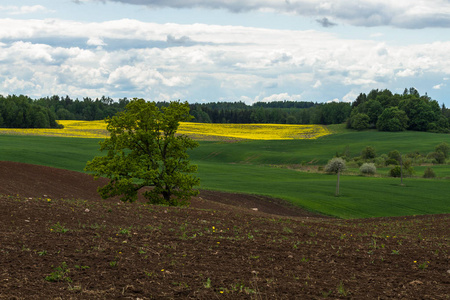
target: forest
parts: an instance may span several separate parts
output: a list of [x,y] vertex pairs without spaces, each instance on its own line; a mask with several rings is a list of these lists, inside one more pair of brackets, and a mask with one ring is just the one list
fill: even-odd
[[[309,101],[291,101],[257,102],[251,105],[241,102],[222,102],[196,103],[190,104],[190,112],[193,116],[193,122],[208,123],[262,123],[285,124],[321,124],[325,125],[346,123],[348,128],[357,130],[376,129],[383,131],[399,131],[408,130],[450,133],[450,110],[426,95],[420,95],[416,88],[404,89],[403,94],[394,94],[386,89],[382,90],[374,89],[367,94],[361,93],[352,103],[338,102],[321,103]],[[58,126],[55,120],[99,120],[110,117],[123,110],[130,101],[126,98],[115,100],[104,96],[94,99],[86,97],[81,100],[56,95],[33,100],[27,96],[8,95],[4,97],[0,94],[0,127],[17,128],[50,128]],[[168,102],[157,102],[159,107],[168,105]]]

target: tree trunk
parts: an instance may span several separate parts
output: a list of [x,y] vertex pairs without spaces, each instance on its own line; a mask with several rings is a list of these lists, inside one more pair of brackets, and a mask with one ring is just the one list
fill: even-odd
[[340,176],[340,168],[338,169],[337,178],[336,192],[335,196],[339,196],[339,192]]
[[403,185],[403,164],[401,156],[400,157],[400,161],[401,175],[401,185]]

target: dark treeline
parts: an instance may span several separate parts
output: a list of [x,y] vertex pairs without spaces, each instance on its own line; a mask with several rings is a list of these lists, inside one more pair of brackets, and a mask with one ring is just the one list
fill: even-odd
[[403,94],[394,94],[388,90],[373,90],[368,94],[361,93],[352,104],[352,111],[347,123],[348,128],[360,130],[371,128],[375,128],[381,131],[400,131],[407,130],[437,132],[441,132],[446,133],[450,132],[450,110],[443,105],[440,107],[437,101],[432,99],[425,94],[421,96],[415,88],[404,89]]
[[[444,106],[440,107],[437,101],[433,100],[425,94],[421,96],[415,88],[405,89],[403,94],[394,94],[388,90],[371,90],[368,95],[361,93],[353,103],[333,102],[328,103],[285,101],[267,102],[257,102],[252,105],[248,105],[243,102],[214,102],[202,104],[198,103],[190,104],[190,111],[194,118],[192,122],[209,123],[263,123],[286,124],[338,124],[347,122],[347,127],[359,130],[375,128],[384,131],[412,130],[438,132],[450,132],[450,110]],[[86,97],[82,100],[72,99],[68,96],[62,97],[56,95],[34,100],[26,96],[10,96],[4,97],[0,95],[0,127],[21,128],[49,128],[58,126],[55,120],[99,120],[110,117],[123,110],[130,101],[126,98],[115,101],[108,97],[93,99]],[[168,102],[157,102],[159,107],[168,105]]]
[[52,111],[45,107],[38,104],[30,98],[22,95],[18,96],[10,96],[4,97],[0,94],[0,127],[7,128],[55,128],[59,125],[55,122],[56,116]]
[[336,124],[345,122],[351,114],[351,105],[348,103],[338,103],[334,102],[330,103],[298,102],[288,101],[277,101],[267,103],[259,102],[252,105],[247,105],[242,102],[224,102],[201,104],[191,104],[191,113],[194,117],[193,122],[212,123],[264,123],[287,124]]

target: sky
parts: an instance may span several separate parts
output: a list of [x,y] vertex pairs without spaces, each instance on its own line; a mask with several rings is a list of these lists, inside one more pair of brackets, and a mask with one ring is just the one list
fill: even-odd
[[81,99],[85,97],[138,98],[155,101],[183,100],[192,103],[239,101],[247,103],[278,101],[351,102],[361,93],[368,93],[373,89],[388,89],[397,94],[411,86],[450,108],[450,0],[444,0],[222,0],[1,0],[0,5],[0,95],[23,94],[35,98],[57,95]]

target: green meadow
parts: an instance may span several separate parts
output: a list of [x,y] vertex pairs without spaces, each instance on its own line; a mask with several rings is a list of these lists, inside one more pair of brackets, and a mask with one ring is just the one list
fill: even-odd
[[[323,165],[337,153],[341,153],[347,148],[352,156],[357,156],[364,147],[371,146],[375,148],[378,155],[385,154],[392,150],[408,153],[415,151],[425,154],[434,151],[435,146],[443,142],[450,144],[450,135],[415,132],[390,133],[371,131],[360,132],[341,130],[341,132],[315,140],[253,141],[229,142],[218,142],[202,141],[197,149],[190,152],[192,162],[198,165],[202,189],[221,190],[225,191],[266,195],[283,199],[309,210],[332,216],[343,218],[359,218],[427,214],[450,213],[450,165],[431,166],[439,178],[435,179],[426,179],[420,178],[426,166],[415,166],[416,177],[404,179],[404,186],[400,185],[400,179],[383,176],[367,177],[356,175],[341,175],[340,196],[335,198],[336,175],[332,175],[302,171],[287,167],[293,165]],[[49,166],[78,171],[82,171],[87,161],[100,154],[98,139],[92,139],[34,136],[14,136],[0,135],[0,159]],[[379,174],[386,175],[388,169],[379,169]]]

